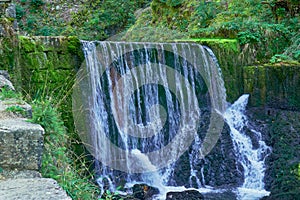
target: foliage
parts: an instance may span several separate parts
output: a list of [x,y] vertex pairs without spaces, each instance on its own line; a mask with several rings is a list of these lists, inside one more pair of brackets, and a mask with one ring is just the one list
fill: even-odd
[[271,187],[272,199],[296,199],[299,197],[300,177],[298,172],[299,162],[300,161],[296,159],[300,149],[298,143],[296,142],[300,142],[295,138],[299,138],[299,134],[295,129],[290,127],[296,126],[295,127],[298,131],[300,127],[297,117],[295,119],[295,114],[291,113],[292,114],[284,114],[276,116],[272,119],[271,129],[273,151],[269,159],[272,161],[270,167],[271,169],[270,174],[273,179],[271,182]]
[[273,56],[272,57],[270,60],[270,63],[275,64],[273,63],[278,63],[286,61],[292,60],[289,56],[282,54],[276,54]]
[[13,105],[15,106],[11,106],[7,108],[6,107],[6,111],[22,115],[23,116],[25,116],[26,113],[24,108],[21,107],[17,105]]
[[[57,35],[78,36],[82,39],[91,40],[99,39],[104,39],[119,32],[133,24],[135,20],[134,12],[138,9],[148,4],[150,0],[142,0],[132,1],[124,0],[118,1],[114,0],[100,1],[102,0],[90,1],[86,0],[75,2],[71,0],[64,0],[48,2],[45,2],[41,0],[32,0],[29,2],[17,0],[17,17],[22,33],[32,35],[42,35],[46,36],[51,35]],[[39,8],[43,5],[43,9]]]
[[[167,5],[166,1],[154,0],[151,5],[152,11],[152,23],[154,27],[166,26],[170,29],[188,33],[190,37],[195,38],[238,38],[241,45],[251,45],[252,48],[255,49],[257,61],[263,62],[267,62],[276,54],[283,54],[296,39],[295,35],[300,28],[299,17],[300,5],[298,1],[273,0],[269,1],[253,0],[210,1],[183,1],[180,6],[174,7]],[[295,59],[299,58],[299,51],[295,49],[295,44],[294,49],[289,51],[289,57]]]
[[34,7],[34,8],[38,8],[46,3],[43,2],[43,0],[31,0],[30,3],[30,5]]
[[9,89],[9,88],[5,86],[6,87],[1,88],[0,96],[0,100],[10,99],[14,98],[13,99],[21,100],[22,98],[22,94]]
[[287,48],[285,49],[284,54],[285,55],[298,61],[299,63],[300,61],[300,33],[298,33],[290,40],[292,40],[292,44]]
[[[33,114],[31,122],[40,124],[45,129],[44,144],[44,149],[42,163],[42,169],[41,171],[43,176],[52,178],[58,181],[59,183],[73,199],[95,199],[99,192],[97,187],[91,180],[93,179],[93,175],[89,173],[89,165],[85,160],[84,155],[80,156],[76,156],[71,150],[70,145],[70,139],[58,112],[56,107],[53,104],[51,99],[37,99],[33,101]],[[73,165],[79,161],[80,165]]]

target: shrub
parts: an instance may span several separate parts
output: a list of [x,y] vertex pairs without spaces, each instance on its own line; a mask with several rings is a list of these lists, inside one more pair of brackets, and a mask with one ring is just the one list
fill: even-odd
[[31,0],[30,3],[30,5],[34,7],[35,8],[37,8],[45,4],[43,0]]

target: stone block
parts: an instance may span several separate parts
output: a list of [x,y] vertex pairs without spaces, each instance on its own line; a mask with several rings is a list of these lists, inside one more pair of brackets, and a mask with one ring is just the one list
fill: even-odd
[[0,122],[0,167],[4,169],[33,170],[39,170],[41,166],[41,162],[43,149],[43,138],[44,130],[40,125],[34,124],[27,122],[25,119],[20,118],[16,119],[1,119]]

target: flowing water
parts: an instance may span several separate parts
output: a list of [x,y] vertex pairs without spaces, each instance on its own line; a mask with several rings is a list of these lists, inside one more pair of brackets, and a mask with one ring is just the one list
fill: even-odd
[[155,198],[164,199],[167,191],[180,191],[190,188],[195,188],[203,193],[220,191],[206,185],[205,174],[206,156],[215,146],[221,134],[225,120],[229,126],[236,156],[244,169],[244,184],[237,189],[238,199],[260,198],[251,196],[251,190],[262,191],[260,197],[266,195],[263,182],[264,172],[264,161],[268,148],[262,140],[259,132],[251,129],[259,143],[259,148],[254,148],[250,139],[243,130],[247,125],[247,118],[243,113],[247,104],[248,96],[243,96],[226,110],[226,93],[220,69],[212,52],[209,48],[197,44],[177,43],[134,43],[112,42],[92,42],[82,41],[86,61],[77,78],[78,84],[77,89],[73,97],[76,101],[73,105],[80,108],[75,114],[75,124],[80,136],[89,151],[93,154],[97,161],[95,165],[98,176],[98,184],[103,189],[116,190],[116,185],[122,184],[129,187],[136,183],[145,183],[160,189],[160,195]]
[[248,102],[249,95],[245,94],[240,97],[232,106],[228,108],[224,115],[226,121],[230,127],[232,140],[234,141],[234,147],[240,163],[242,164],[244,171],[244,182],[242,186],[238,188],[238,194],[240,199],[257,199],[264,196],[270,194],[264,190],[264,182],[263,182],[265,166],[264,165],[264,161],[266,157],[270,152],[270,147],[268,147],[262,139],[261,133],[253,129],[250,129],[252,136],[258,142],[258,146],[255,148],[249,134],[247,136],[248,120],[245,114],[246,106]]

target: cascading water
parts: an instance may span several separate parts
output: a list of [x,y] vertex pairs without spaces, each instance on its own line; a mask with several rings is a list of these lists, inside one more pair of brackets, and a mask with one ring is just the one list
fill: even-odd
[[[235,133],[242,130],[240,126],[246,126],[246,122],[237,123],[245,106],[239,102],[234,104],[226,111],[226,93],[220,69],[212,52],[209,48],[195,44],[179,43],[134,43],[112,42],[90,42],[82,41],[86,64],[79,72],[77,90],[73,96],[73,106],[81,107],[75,113],[76,127],[87,148],[100,162],[96,162],[96,171],[99,177],[98,182],[102,189],[116,190],[116,185],[126,182],[128,186],[137,183],[144,183],[159,188],[161,193],[157,198],[164,199],[166,191],[176,191],[188,188],[196,188],[205,193],[204,187],[209,188],[206,184],[205,176],[208,172],[205,169],[206,162],[204,158],[215,146],[223,129],[224,122],[223,114],[230,127],[235,150],[241,163],[245,170],[245,180],[242,188],[263,190],[263,158],[254,158],[247,157],[255,152],[257,157],[267,148],[261,140],[259,150],[253,150],[250,144],[241,143]],[[253,173],[258,173],[256,177],[252,177]],[[256,165],[251,167],[247,162]],[[246,120],[244,114],[241,119]],[[239,145],[246,146],[246,150]]]
[[234,146],[237,156],[238,154],[239,161],[242,165],[244,170],[244,182],[242,186],[238,190],[238,194],[240,199],[258,199],[269,194],[268,192],[264,190],[264,182],[263,182],[265,166],[264,165],[264,161],[266,157],[270,152],[270,147],[268,147],[262,139],[261,133],[253,129],[249,129],[253,135],[254,139],[258,141],[258,146],[255,148],[249,135],[246,134],[245,128],[248,128],[248,121],[247,117],[244,113],[248,102],[249,95],[242,95],[232,106],[228,108],[224,115],[226,121],[230,127],[232,140],[234,141]]

